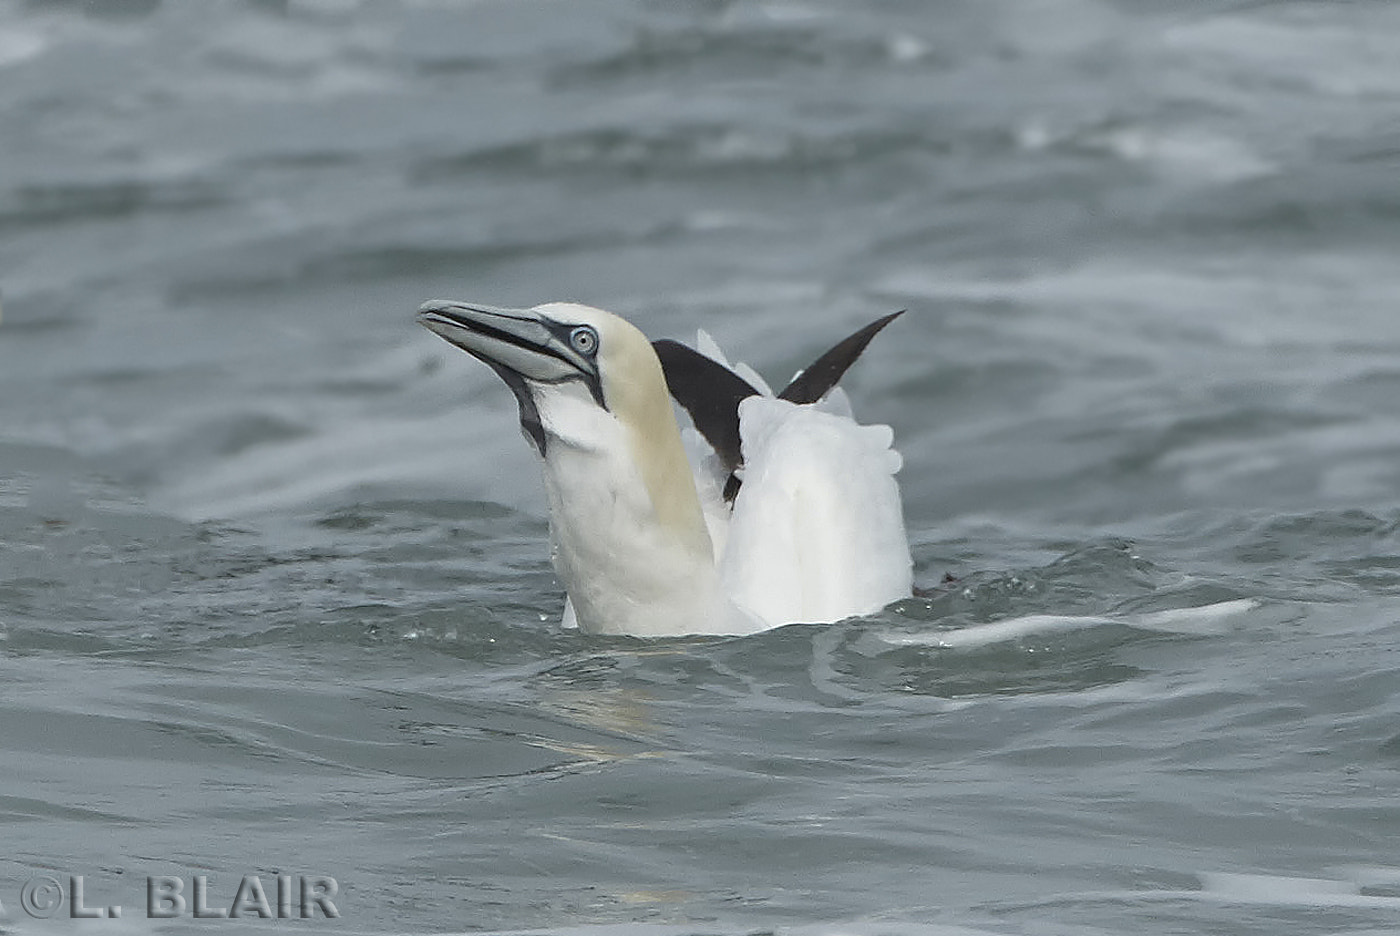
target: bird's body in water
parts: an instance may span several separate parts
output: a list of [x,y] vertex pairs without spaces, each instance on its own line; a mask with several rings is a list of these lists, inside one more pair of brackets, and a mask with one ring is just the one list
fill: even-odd
[[[911,593],[912,569],[894,474],[900,465],[888,427],[856,425],[835,382],[891,315],[861,330],[818,359],[777,396],[752,372],[740,377],[702,333],[701,353],[669,340],[652,343],[628,321],[602,310],[564,302],[517,310],[435,300],[420,309],[420,320],[427,328],[491,366],[517,397],[523,431],[542,458],[556,569],[569,595],[565,617],[590,632],[642,635],[743,634],[794,622],[827,622],[874,611]],[[672,395],[690,414],[699,432],[688,453],[671,402]]]

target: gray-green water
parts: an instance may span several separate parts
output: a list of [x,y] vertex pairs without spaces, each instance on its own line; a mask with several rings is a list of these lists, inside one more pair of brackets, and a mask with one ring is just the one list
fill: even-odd
[[[275,922],[145,921],[145,876],[207,874],[218,906],[247,874],[333,875],[342,919],[302,928],[368,933],[603,928],[619,933],[1372,934],[1400,929],[1400,499],[1400,10],[1386,3],[886,2],[208,2],[0,2],[0,893],[6,932],[69,933],[78,922],[29,919],[19,892],[34,877],[84,875],[88,905],[125,905],[97,931],[269,930]],[[861,416],[895,427],[919,584],[940,591],[867,620],[735,639],[643,642],[561,632],[535,468],[508,394],[488,371],[412,324],[415,305],[436,295],[519,305],[570,297],[626,313],[655,338],[707,331],[776,379],[876,314],[910,308],[845,381]]]

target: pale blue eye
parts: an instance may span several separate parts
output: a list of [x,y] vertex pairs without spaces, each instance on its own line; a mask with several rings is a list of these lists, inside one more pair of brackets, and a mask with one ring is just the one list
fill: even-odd
[[570,342],[574,350],[585,356],[591,357],[596,353],[599,341],[597,333],[591,326],[581,325],[572,330],[570,337]]

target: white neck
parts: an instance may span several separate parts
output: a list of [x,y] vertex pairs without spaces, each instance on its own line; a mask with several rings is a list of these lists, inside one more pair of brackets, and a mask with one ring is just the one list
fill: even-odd
[[651,418],[648,426],[630,427],[599,406],[578,383],[537,386],[534,396],[548,440],[544,462],[544,481],[549,502],[555,567],[567,590],[582,628],[593,632],[653,635],[688,633],[726,633],[732,630],[728,605],[722,595],[711,546],[675,420],[666,399],[665,420]]

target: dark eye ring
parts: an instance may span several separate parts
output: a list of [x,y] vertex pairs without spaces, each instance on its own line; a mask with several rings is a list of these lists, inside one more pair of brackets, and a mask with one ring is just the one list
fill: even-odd
[[575,351],[586,356],[592,356],[597,350],[599,341],[597,333],[591,326],[581,325],[573,329],[570,335],[570,342]]

